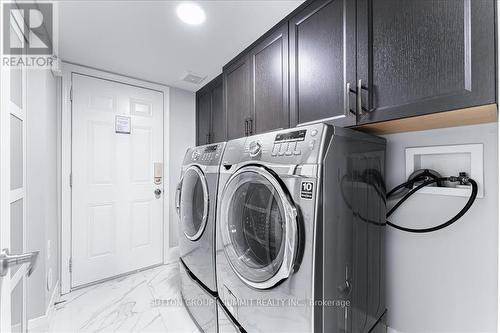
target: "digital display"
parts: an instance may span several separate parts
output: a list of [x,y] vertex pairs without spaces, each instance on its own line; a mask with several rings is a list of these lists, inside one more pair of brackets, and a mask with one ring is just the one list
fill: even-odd
[[306,132],[306,130],[299,130],[297,131],[290,132],[284,133],[280,133],[276,135],[275,142],[292,141],[301,141],[305,140]]
[[209,146],[205,148],[204,152],[211,152],[216,151],[218,146],[216,145],[211,145],[213,146]]

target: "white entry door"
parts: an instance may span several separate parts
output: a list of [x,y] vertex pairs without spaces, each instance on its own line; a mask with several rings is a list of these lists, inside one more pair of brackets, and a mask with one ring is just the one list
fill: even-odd
[[155,182],[155,176],[162,176],[154,170],[163,170],[163,93],[143,88],[73,73],[72,80],[72,237],[71,284],[73,288],[162,263],[163,257],[163,177]]

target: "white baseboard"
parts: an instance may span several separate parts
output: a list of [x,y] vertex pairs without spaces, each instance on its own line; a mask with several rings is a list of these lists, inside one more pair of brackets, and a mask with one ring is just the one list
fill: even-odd
[[59,300],[60,296],[60,284],[58,280],[55,285],[48,305],[45,314],[41,316],[28,320],[28,331],[33,332],[47,332],[49,328],[51,322],[54,316],[55,308],[55,303]]
[[175,247],[169,248],[166,253],[166,255],[164,259],[164,264],[168,264],[173,263],[179,260],[179,247],[177,246]]

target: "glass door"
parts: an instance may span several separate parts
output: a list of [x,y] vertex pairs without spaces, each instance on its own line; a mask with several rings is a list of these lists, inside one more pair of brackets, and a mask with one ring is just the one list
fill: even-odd
[[[26,249],[26,84],[27,78],[26,67],[9,67],[2,65],[1,70],[1,91],[0,138],[0,260],[0,332],[27,332],[26,301],[26,279],[33,269],[38,253],[24,253]],[[16,20],[15,16],[11,17],[10,36],[12,42],[24,45],[24,38],[19,25],[13,24]]]
[[186,171],[183,176],[179,187],[178,188],[180,199],[180,208],[179,212],[181,225],[183,229],[184,234],[189,240],[194,241],[200,238],[204,231],[207,222],[209,205],[208,190],[207,183],[204,175],[200,168],[196,166],[191,166]]
[[234,174],[227,183],[222,196],[220,212],[220,228],[225,253],[234,271],[244,282],[253,287],[261,289],[270,288],[291,274],[297,248],[298,239],[296,210],[287,193],[275,176],[262,167],[249,166],[241,169]]
[[[25,130],[26,86],[26,69],[22,67],[10,68],[3,67],[2,72],[2,140],[2,194],[1,245],[0,253],[6,256],[9,253],[22,254],[26,248],[25,238],[25,162],[26,158],[25,154],[26,136]],[[26,332],[27,328],[25,293],[26,293],[26,265],[19,265],[2,272],[1,304],[2,308],[1,315],[2,329],[14,332]],[[21,44],[22,38],[20,32],[11,27],[11,38],[17,38]]]

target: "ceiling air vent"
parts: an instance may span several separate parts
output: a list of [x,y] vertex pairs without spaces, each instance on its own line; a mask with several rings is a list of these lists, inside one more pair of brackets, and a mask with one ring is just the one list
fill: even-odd
[[190,72],[188,72],[182,79],[183,81],[194,84],[199,84],[203,81],[205,80],[206,76],[204,76]]

